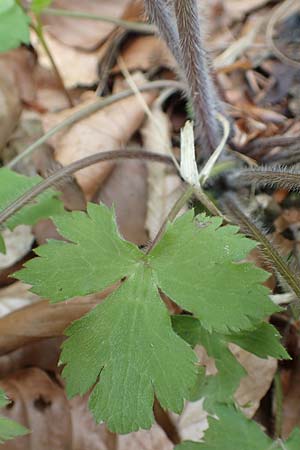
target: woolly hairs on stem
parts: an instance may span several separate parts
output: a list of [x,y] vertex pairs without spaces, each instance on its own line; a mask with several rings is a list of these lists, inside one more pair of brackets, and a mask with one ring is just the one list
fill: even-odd
[[206,157],[212,153],[219,143],[220,139],[220,131],[218,122],[216,117],[217,112],[221,112],[220,101],[211,75],[209,58],[203,43],[203,29],[199,12],[197,0],[173,0],[173,5],[171,2],[160,0],[145,0],[146,11],[151,21],[155,23],[178,63],[180,73],[186,84],[186,88],[192,102],[195,116],[195,133],[201,147],[201,154]]

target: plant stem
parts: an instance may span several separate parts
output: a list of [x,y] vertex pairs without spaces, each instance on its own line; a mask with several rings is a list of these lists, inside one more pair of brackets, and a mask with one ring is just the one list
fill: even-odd
[[[51,137],[63,129],[96,112],[116,102],[135,94],[131,89],[129,89],[110,96],[106,98],[97,100],[93,103],[86,106],[64,120],[56,126],[52,128],[35,142],[27,147],[23,152],[13,159],[7,164],[7,168],[12,168],[23,159],[28,156]],[[158,89],[168,88],[172,87],[182,91],[184,89],[181,83],[169,80],[159,80],[157,81],[149,82],[139,87],[139,90],[143,92]]]
[[201,149],[204,156],[209,156],[216,148],[220,140],[220,131],[216,115],[220,108],[218,96],[211,75],[209,65],[209,59],[203,44],[203,32],[200,23],[200,17],[198,11],[198,2],[195,0],[174,0],[175,10],[176,17],[181,49],[182,65],[185,73],[188,84],[190,96],[193,103],[195,117],[196,133],[196,137],[200,139]]
[[182,69],[182,58],[179,39],[178,31],[176,22],[174,19],[174,14],[172,9],[169,3],[164,0],[144,0],[145,9],[150,21],[156,24],[158,30],[160,34],[166,43],[172,53],[178,64],[180,69]]
[[169,222],[173,222],[177,215],[188,200],[190,199],[194,192],[194,187],[190,185],[188,185],[188,186],[181,195],[172,207],[168,215],[164,221],[155,237],[147,249],[146,254],[149,254],[159,241],[163,235]]
[[168,156],[140,150],[126,150],[116,150],[97,153],[74,162],[73,163],[58,170],[54,173],[26,192],[5,208],[0,214],[0,224],[2,224],[23,207],[47,189],[57,183],[64,178],[72,174],[76,171],[100,162],[119,159],[146,159],[150,161],[154,161],[172,165],[172,159]]
[[300,298],[300,281],[298,276],[292,271],[284,260],[273,246],[268,239],[242,210],[238,202],[234,199],[232,195],[225,195],[224,202],[225,206],[231,216],[236,219],[237,223],[243,228],[245,232],[250,234],[260,245],[261,250],[268,260],[273,263],[275,269],[286,282],[294,292],[299,300]]
[[64,82],[59,70],[56,64],[50,49],[45,39],[45,37],[43,31],[43,27],[40,18],[36,14],[35,18],[36,18],[37,25],[32,25],[32,27],[36,34],[40,42],[50,61],[55,74],[63,92],[68,100],[69,106],[73,107],[73,102],[71,97],[69,93],[64,84]]
[[155,26],[140,22],[134,22],[103,15],[98,15],[84,12],[67,10],[54,8],[47,8],[42,11],[42,14],[48,15],[68,17],[76,19],[84,19],[89,20],[100,21],[114,24],[128,30],[138,32],[150,34],[154,34],[157,30]]
[[276,439],[280,439],[282,434],[282,405],[283,397],[281,380],[279,371],[277,371],[277,372],[274,379],[275,393],[276,410],[275,423],[275,435]]

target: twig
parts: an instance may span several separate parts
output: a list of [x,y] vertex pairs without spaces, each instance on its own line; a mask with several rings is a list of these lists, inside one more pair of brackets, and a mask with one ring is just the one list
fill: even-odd
[[146,159],[150,161],[154,161],[168,164],[172,164],[171,158],[165,155],[157,154],[150,152],[139,150],[113,150],[94,154],[82,159],[60,169],[23,194],[13,202],[0,213],[0,225],[7,221],[10,217],[20,210],[24,206],[47,189],[64,178],[79,170],[97,163],[110,160],[123,159]]
[[68,17],[76,19],[84,19],[89,20],[100,21],[114,24],[130,31],[145,33],[149,34],[153,34],[158,30],[155,26],[140,22],[134,22],[116,18],[114,17],[104,15],[100,15],[83,12],[67,10],[55,8],[47,8],[42,11],[42,14],[48,15]]
[[[52,128],[35,142],[27,147],[22,153],[10,161],[7,165],[7,167],[12,168],[23,159],[28,156],[51,137],[63,129],[96,112],[116,102],[126,98],[134,94],[132,90],[130,89],[110,96],[106,98],[97,100],[93,103],[83,108],[61,122],[56,126]],[[179,90],[183,90],[184,88],[182,84],[178,82],[169,80],[160,80],[146,83],[138,89],[143,92],[158,89],[163,89],[167,87],[173,87]]]

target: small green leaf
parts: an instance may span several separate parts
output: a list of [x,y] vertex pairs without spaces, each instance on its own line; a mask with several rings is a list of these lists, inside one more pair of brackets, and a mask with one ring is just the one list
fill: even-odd
[[237,227],[229,226],[221,227],[221,218],[207,218],[200,215],[198,227],[193,220],[193,212],[181,216],[175,223],[169,225],[165,234],[161,240],[150,254],[151,260],[151,265],[156,272],[158,285],[169,297],[183,308],[193,313],[207,330],[214,330],[220,332],[233,332],[243,329],[251,329],[256,322],[278,310],[268,297],[268,289],[260,284],[270,275],[252,264],[239,262],[257,245],[252,241],[237,233]]
[[0,5],[0,52],[5,52],[11,49],[19,47],[23,43],[28,45],[30,40],[29,35],[29,18],[15,0],[1,0]]
[[35,14],[39,14],[52,3],[52,0],[32,0],[31,5],[31,9]]
[[215,412],[219,419],[211,418],[209,420],[209,428],[205,433],[204,442],[185,442],[177,446],[176,445],[176,450],[266,450],[271,449],[272,440],[267,437],[256,423],[246,418],[240,411],[236,410],[234,406],[219,405]]
[[[0,417],[0,444],[2,444],[6,441],[15,437],[24,435],[28,433],[27,429],[21,425],[5,417]],[[9,402],[4,393],[0,388],[0,408],[2,408],[6,406]]]
[[183,400],[189,396],[189,391],[196,379],[196,357],[191,348],[173,332],[169,315],[153,283],[151,269],[140,266],[136,273],[128,278],[119,289],[87,315],[70,326],[66,333],[71,337],[64,343],[61,358],[62,362],[67,364],[62,374],[67,380],[67,391],[70,396],[85,392],[96,383],[100,374],[100,380],[96,385],[91,395],[89,405],[97,422],[104,420],[112,432],[125,433],[143,428],[150,428],[153,422],[153,409],[154,393],[162,406],[178,413],[182,410]]
[[0,253],[6,254],[4,253],[6,253],[6,249],[5,242],[1,234],[0,235]]
[[[5,222],[5,226],[12,230],[17,226],[21,224],[28,225],[34,225],[38,220],[59,214],[63,214],[64,210],[62,202],[57,198],[57,194],[52,190],[50,189],[40,195],[31,203],[25,206],[18,212]],[[42,180],[40,176],[30,177],[25,176],[5,168],[0,168],[0,181],[1,185],[0,194],[0,212],[4,210],[7,206]]]
[[247,374],[245,370],[240,364],[228,348],[228,343],[225,337],[216,333],[210,333],[204,328],[203,328],[198,320],[190,316],[174,316],[172,319],[173,328],[180,336],[192,345],[200,344],[206,349],[208,356],[213,357],[218,373],[214,375],[204,377],[200,377],[200,381],[193,391],[193,399],[195,400],[202,397],[206,397],[205,406],[209,411],[215,402],[232,402],[232,398],[240,383],[241,378]]

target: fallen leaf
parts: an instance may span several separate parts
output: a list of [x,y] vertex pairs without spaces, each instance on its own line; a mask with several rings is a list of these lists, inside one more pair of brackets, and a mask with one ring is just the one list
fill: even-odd
[[[47,26],[48,32],[52,34],[56,39],[68,46],[85,50],[92,50],[100,45],[117,25],[111,23],[100,21],[53,16],[44,14],[42,17],[43,23]],[[80,0],[74,0],[71,2],[68,0],[53,0],[51,7],[74,11],[82,11],[90,14],[106,16],[111,16],[115,18],[121,18],[129,4],[131,0],[85,0],[84,3]]]
[[143,245],[148,241],[148,236],[145,227],[147,196],[147,169],[146,165],[143,161],[137,160],[135,161],[122,161],[117,163],[111,175],[104,183],[97,197],[97,201],[101,201],[110,207],[114,207],[119,231],[124,238],[138,245]]
[[72,450],[72,426],[68,401],[64,392],[60,385],[52,379],[44,372],[37,368],[28,368],[17,372],[1,380],[0,385],[7,395],[12,401],[1,413],[5,416],[19,422],[32,432],[27,435],[8,442],[4,445],[6,450],[15,450],[19,449],[26,450]]
[[162,429],[158,425],[154,425],[150,430],[143,430],[125,435],[119,435],[118,440],[118,445],[117,450],[173,450],[173,445],[166,436]]
[[14,78],[10,72],[6,70],[6,68],[3,62],[0,57],[0,151],[8,140],[11,134],[17,125],[21,112],[21,106],[20,97],[17,89],[15,89],[15,83]]
[[[53,136],[50,141],[55,150],[55,158],[64,166],[84,157],[98,152],[119,149],[125,146],[131,137],[140,126],[144,118],[144,111],[139,101],[134,95],[125,99],[115,103],[87,117],[76,123],[67,129]],[[114,166],[114,162],[108,161],[99,163],[79,171],[75,174],[75,178],[85,194],[87,199],[91,199],[94,194],[109,174]],[[95,101],[95,93],[87,93],[84,97],[84,101],[80,105],[56,114],[46,114],[44,117],[44,125],[46,131],[59,123],[64,119],[85,106]],[[144,100],[150,105],[155,98],[156,92],[143,93]],[[144,83],[144,77],[140,74],[136,74],[135,79],[137,85]]]
[[115,287],[110,287],[101,293],[73,299],[71,302],[59,303],[54,305],[50,304],[45,300],[37,302],[13,312],[0,319],[0,327],[1,331],[0,340],[0,355],[6,354],[23,346],[45,338],[56,337],[61,336],[68,325],[88,312],[105,298]]
[[31,227],[27,225],[19,225],[11,232],[8,228],[1,232],[4,239],[6,248],[6,254],[0,253],[0,270],[7,268],[11,266],[15,263],[23,258],[31,249],[34,241],[34,237],[31,231]]
[[[163,222],[177,199],[180,195],[182,182],[178,176],[170,168],[158,163],[148,163],[148,195],[147,210],[146,227],[149,233],[150,239],[154,238]],[[172,146],[170,128],[170,122],[168,116],[161,109],[160,105],[156,101],[153,107],[151,116],[146,122],[142,130],[145,149],[158,153],[169,155],[172,150]]]

